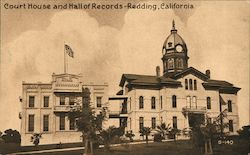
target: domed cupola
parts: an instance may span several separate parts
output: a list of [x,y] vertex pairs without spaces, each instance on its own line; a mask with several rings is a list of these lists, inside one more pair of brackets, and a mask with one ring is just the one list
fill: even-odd
[[171,34],[168,36],[163,45],[162,51],[163,57],[162,56],[163,66],[163,74],[166,75],[169,73],[178,72],[179,72],[188,67],[188,63],[187,48],[185,41],[182,38],[177,32],[177,29],[175,29],[175,23],[173,19]]

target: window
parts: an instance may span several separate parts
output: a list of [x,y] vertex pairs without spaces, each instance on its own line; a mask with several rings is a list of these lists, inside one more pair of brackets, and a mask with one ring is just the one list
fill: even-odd
[[49,96],[44,96],[44,107],[49,107]]
[[229,120],[229,131],[232,132],[234,131],[233,126],[233,120]]
[[71,130],[75,130],[75,119],[74,118],[70,118],[69,121],[69,129]]
[[65,96],[60,96],[60,105],[65,105]]
[[168,67],[169,69],[173,69],[174,67],[174,59],[172,58],[170,59],[168,59]]
[[185,79],[185,89],[188,90],[188,79]]
[[194,90],[197,90],[197,82],[198,81],[194,80]]
[[177,117],[175,116],[173,116],[173,128],[177,129]]
[[43,131],[49,131],[49,115],[44,115],[43,118]]
[[65,130],[65,114],[60,114],[59,119],[60,119],[59,122],[59,129],[61,130]]
[[130,111],[131,109],[131,96],[129,100],[130,100]]
[[228,112],[232,112],[232,101],[230,100],[228,100]]
[[74,105],[75,103],[75,97],[74,96],[70,96],[69,99],[69,105]]
[[140,96],[139,99],[139,109],[142,109],[144,106],[144,101],[143,96]]
[[35,100],[35,96],[29,96],[29,107],[34,107]]
[[209,97],[207,97],[207,109],[211,109],[211,98]]
[[102,97],[97,97],[96,100],[97,107],[102,107]]
[[139,129],[141,130],[144,126],[144,119],[145,118],[141,117],[139,119]]
[[193,90],[193,88],[192,79],[189,79],[189,89],[192,90]]
[[190,106],[191,108],[191,97],[189,96],[187,96],[187,100],[186,103],[187,101],[187,106]]
[[181,59],[176,59],[177,64],[177,68],[183,68],[183,60]]
[[29,115],[28,118],[28,130],[29,132],[33,132],[34,130],[34,115]]
[[168,47],[172,47],[172,42],[169,42],[168,45]]
[[132,129],[132,122],[131,118],[129,118],[130,124],[130,129]]
[[176,102],[177,104],[176,99],[176,95],[173,95],[172,98],[172,107],[175,108],[177,107],[177,105]]
[[180,59],[179,62],[179,68],[183,68],[183,59]]
[[155,102],[155,97],[152,97],[151,100],[151,109],[156,109]]
[[160,96],[160,97],[160,105],[161,109],[163,108],[162,101],[163,103],[162,96]]
[[156,118],[154,117],[152,117],[152,129],[155,129],[156,127]]
[[192,102],[193,106],[197,108],[197,100],[196,96],[193,96],[192,98]]

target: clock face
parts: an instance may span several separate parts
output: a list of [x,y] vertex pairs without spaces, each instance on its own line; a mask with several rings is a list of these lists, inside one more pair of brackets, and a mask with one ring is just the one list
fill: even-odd
[[178,52],[182,52],[183,50],[182,46],[181,45],[177,45],[176,48],[177,53]]

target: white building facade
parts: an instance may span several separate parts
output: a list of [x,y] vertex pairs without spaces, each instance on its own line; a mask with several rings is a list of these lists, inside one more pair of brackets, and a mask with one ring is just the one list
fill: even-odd
[[188,67],[188,51],[186,43],[178,33],[173,22],[173,27],[170,34],[164,42],[162,50],[163,74],[161,77],[160,67],[156,67],[156,75],[123,74],[120,83],[121,91],[119,91],[117,95],[123,96],[127,99],[123,99],[124,108],[127,107],[126,128],[127,131],[132,131],[135,135],[135,139],[141,139],[139,131],[141,127],[150,127],[154,131],[155,128],[162,123],[168,124],[173,128],[183,129],[192,127],[197,117],[201,117],[205,120],[213,121],[218,115],[226,109],[227,117],[223,119],[223,122],[229,123],[229,127],[224,131],[228,131],[231,134],[236,134],[239,127],[239,122],[237,102],[237,92],[241,89],[236,87],[232,84],[226,81],[211,79],[210,70],[208,70],[204,73],[192,67]]
[[31,140],[31,136],[35,133],[42,133],[42,137],[40,140],[40,144],[50,144],[69,143],[82,142],[81,133],[77,131],[74,120],[68,118],[68,113],[72,107],[81,107],[82,95],[82,89],[87,87],[90,91],[91,105],[93,107],[97,114],[103,109],[101,108],[106,106],[108,102],[108,83],[99,84],[87,83],[83,83],[81,75],[76,75],[70,74],[64,73],[66,74],[52,74],[52,82],[48,83],[29,83],[23,82],[23,92],[21,100],[22,102],[22,112],[20,113],[21,123],[21,145],[33,145]]

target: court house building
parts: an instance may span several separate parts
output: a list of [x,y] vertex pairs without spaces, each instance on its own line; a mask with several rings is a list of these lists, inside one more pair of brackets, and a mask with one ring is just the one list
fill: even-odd
[[223,119],[223,122],[229,123],[229,127],[224,130],[232,134],[236,134],[239,126],[239,122],[237,102],[237,93],[240,89],[229,82],[221,80],[216,80],[211,78],[210,69],[203,72],[189,66],[188,61],[189,59],[187,46],[183,38],[178,34],[173,20],[173,26],[169,36],[168,36],[163,44],[162,51],[162,55],[163,73],[159,72],[161,67],[157,66],[155,75],[123,74],[119,84],[121,88],[117,95],[125,98],[123,104],[126,109],[127,115],[123,115],[119,117],[126,120],[126,131],[133,131],[136,139],[141,139],[139,131],[141,127],[149,127],[154,130],[156,126],[162,123],[168,124],[173,128],[183,129],[193,127],[197,117],[202,117],[206,120],[212,121],[223,111],[227,113],[227,117]]

